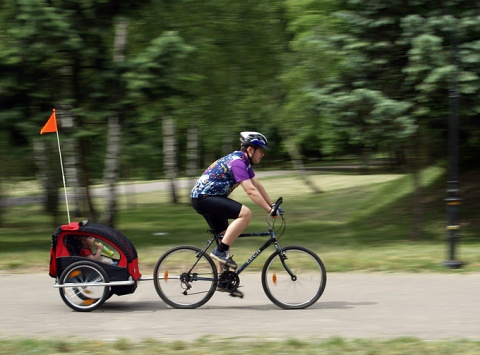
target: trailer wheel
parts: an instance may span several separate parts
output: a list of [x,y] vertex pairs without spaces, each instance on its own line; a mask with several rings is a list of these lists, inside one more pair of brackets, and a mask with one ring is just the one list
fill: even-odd
[[[98,308],[109,298],[110,292],[110,286],[102,285],[109,282],[106,272],[99,266],[93,262],[87,260],[76,262],[67,267],[60,276],[59,285],[64,285],[59,290],[61,298],[67,306],[78,312],[87,312],[92,311]],[[100,285],[94,285],[98,283]]]

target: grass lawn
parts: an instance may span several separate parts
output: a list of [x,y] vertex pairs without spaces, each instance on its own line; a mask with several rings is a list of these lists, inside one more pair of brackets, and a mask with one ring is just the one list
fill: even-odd
[[[312,175],[313,181],[325,192],[313,195],[298,176],[262,179],[271,196],[283,196],[287,228],[280,245],[296,244],[306,246],[317,252],[324,262],[328,272],[452,272],[441,264],[449,257],[449,246],[447,240],[444,171],[439,168],[431,168],[424,172],[422,180],[424,185],[420,207],[422,211],[422,233],[415,239],[411,238],[413,205],[411,176],[396,174],[356,175],[323,174]],[[187,203],[187,191],[180,191],[183,203],[175,205],[168,203],[168,191],[155,191],[150,193],[125,196],[120,196],[120,212],[116,228],[130,238],[137,249],[141,268],[151,269],[162,253],[174,246],[184,244],[203,246],[208,236],[206,223]],[[0,269],[12,272],[47,271],[51,235],[56,227],[42,210],[40,204],[10,208],[5,215],[6,226],[0,229]],[[467,264],[459,272],[480,271],[480,258],[479,227],[475,222],[478,203],[478,194],[471,193],[460,208],[461,236],[457,244],[456,257]],[[233,250],[238,261],[249,257],[262,242],[261,238],[239,239],[234,245]],[[254,215],[249,231],[265,230],[264,214],[239,190],[234,192],[234,197],[252,207]],[[266,250],[250,267],[259,269],[270,252]],[[465,184],[472,192],[480,190],[473,179]],[[88,219],[88,216],[72,217],[72,221]],[[66,213],[62,216],[67,223]]]
[[473,355],[480,353],[480,342],[459,339],[448,341],[423,341],[413,338],[401,338],[382,341],[362,339],[347,340],[337,337],[324,340],[305,340],[287,339],[278,341],[261,339],[249,339],[239,340],[231,339],[216,341],[202,339],[192,342],[161,342],[151,339],[135,342],[124,339],[120,339],[114,342],[95,341],[49,340],[35,340],[31,339],[19,340],[0,340],[0,354],[7,354],[131,354],[141,355],[166,354],[225,354],[226,352],[234,354],[260,354],[265,353],[286,354],[357,354],[361,355],[418,354],[424,355],[453,354]]

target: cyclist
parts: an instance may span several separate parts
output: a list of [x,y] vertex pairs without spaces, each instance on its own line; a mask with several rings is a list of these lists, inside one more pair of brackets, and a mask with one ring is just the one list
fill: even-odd
[[[259,132],[240,132],[241,150],[233,152],[219,159],[211,164],[198,180],[191,191],[191,197],[192,207],[198,212],[203,215],[209,225],[217,235],[223,235],[222,240],[210,255],[219,262],[233,268],[238,268],[230,255],[229,250],[234,241],[248,226],[252,217],[252,212],[248,207],[228,197],[233,190],[240,185],[252,201],[267,212],[271,213],[273,204],[271,199],[263,186],[256,177],[252,166],[259,163],[264,155],[264,151],[269,149],[268,140]],[[229,225],[228,219],[235,219]]]

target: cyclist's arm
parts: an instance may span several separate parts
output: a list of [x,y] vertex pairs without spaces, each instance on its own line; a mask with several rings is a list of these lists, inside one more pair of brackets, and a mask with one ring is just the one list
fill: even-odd
[[[261,191],[263,190],[264,193],[266,193],[264,188],[260,183],[261,188],[259,190],[252,181],[257,179],[253,178],[254,179],[249,179],[241,181],[240,183],[242,187],[251,200],[266,211],[266,212],[270,212],[271,208],[270,205],[269,200],[266,200]],[[255,183],[259,184],[258,179]]]
[[258,190],[263,197],[266,202],[271,206],[273,202],[268,194],[266,190],[259,180],[255,177],[254,177],[251,179],[253,184]]

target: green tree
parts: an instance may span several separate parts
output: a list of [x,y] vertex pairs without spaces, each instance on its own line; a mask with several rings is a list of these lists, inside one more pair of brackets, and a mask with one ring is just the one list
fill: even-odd
[[184,135],[193,122],[199,127],[201,147],[209,155],[204,158],[205,163],[230,149],[238,147],[238,131],[255,126],[256,130],[269,131],[273,125],[272,119],[273,97],[278,93],[276,76],[279,71],[281,62],[280,57],[282,50],[281,25],[278,14],[281,1],[258,2],[251,0],[233,3],[229,1],[206,1],[202,2],[187,0],[176,2],[155,1],[155,11],[145,11],[141,21],[132,24],[136,29],[136,37],[133,41],[137,48],[131,48],[135,52],[141,52],[148,42],[146,38],[151,38],[166,30],[174,30],[190,45],[195,48],[195,55],[191,57],[184,71],[199,79],[189,85],[192,95],[187,104],[179,109],[175,118],[180,136]]
[[149,120],[163,122],[164,144],[164,164],[166,173],[171,185],[171,202],[177,203],[178,201],[175,182],[178,170],[176,162],[175,122],[171,117],[175,112],[176,108],[185,104],[185,99],[189,94],[186,88],[190,78],[181,71],[182,63],[193,48],[185,43],[181,37],[175,32],[166,32],[152,41],[150,46],[143,52],[138,54],[130,63],[132,69],[124,74],[131,99],[137,103],[143,103],[142,110],[150,111]]
[[[449,111],[448,95],[454,81],[452,74],[456,73],[462,97],[462,122],[465,115],[465,133],[478,126],[478,118],[474,123],[470,119],[478,117],[478,61],[478,37],[473,30],[478,24],[477,5],[466,1],[445,1],[441,4],[431,1],[416,1],[406,4],[402,1],[371,1],[367,3],[356,0],[348,0],[332,3],[311,0],[300,3],[301,10],[292,11],[293,17],[292,24],[301,24],[293,28],[295,56],[302,59],[300,80],[292,85],[295,101],[304,102],[319,119],[321,152],[327,154],[355,153],[366,158],[374,154],[388,154],[400,158],[407,156],[412,163],[415,185],[419,187],[418,172],[422,165],[446,157],[446,134]],[[331,67],[330,73],[317,69],[318,75],[310,75],[314,63],[320,56]],[[477,144],[476,133],[467,133],[464,145],[470,147]],[[453,37],[458,41],[459,62],[452,61]],[[419,237],[418,228],[414,228],[413,238]],[[313,14],[317,18],[325,21],[311,21]],[[414,195],[419,200],[420,192]],[[291,8],[296,9],[292,1]]]
[[441,11],[433,8],[417,14],[412,14],[403,18],[401,23],[403,31],[401,41],[409,45],[408,56],[408,64],[402,69],[406,76],[404,85],[409,88],[409,98],[415,105],[414,115],[427,133],[429,142],[432,149],[428,154],[435,159],[446,157],[447,118],[452,108],[448,98],[452,90],[458,90],[460,96],[462,140],[462,158],[466,163],[473,162],[472,158],[477,155],[480,150],[479,141],[479,110],[480,70],[478,64],[480,63],[478,31],[479,19],[477,15],[478,7],[465,1],[460,3],[452,1],[445,4]]
[[[23,0],[15,1],[7,0],[1,3],[2,28],[0,40],[0,48],[5,49],[0,56],[0,69],[8,74],[0,79],[1,102],[3,109],[0,118],[0,124],[11,132],[19,132],[28,143],[32,141],[32,132],[37,132],[53,107],[59,106],[58,120],[61,128],[68,119],[67,136],[73,136],[75,149],[69,151],[78,154],[78,162],[82,175],[80,179],[87,192],[91,179],[101,175],[102,155],[93,154],[105,150],[106,119],[122,109],[123,101],[117,100],[116,89],[121,87],[118,65],[114,62],[112,53],[115,18],[125,13],[132,14],[140,6],[136,1],[71,1]],[[59,187],[49,183],[45,185],[53,190],[46,195],[56,198],[55,190]],[[54,203],[46,208],[54,215],[58,214]],[[90,213],[95,220],[96,213],[93,204],[90,202]],[[11,117],[28,118],[14,121]],[[56,175],[48,173],[47,178]],[[142,2],[143,6],[149,2]]]

